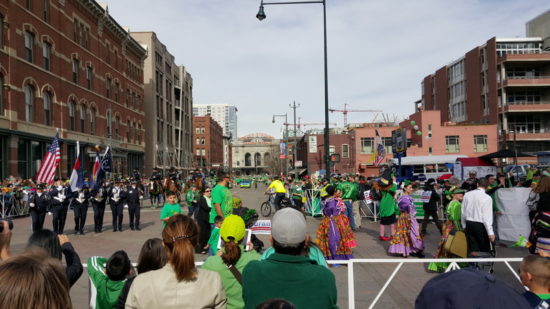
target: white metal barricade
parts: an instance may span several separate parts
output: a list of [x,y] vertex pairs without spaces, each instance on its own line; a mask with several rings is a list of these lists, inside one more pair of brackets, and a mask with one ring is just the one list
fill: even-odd
[[323,205],[319,200],[319,209],[316,211],[313,206],[315,202],[316,204],[316,199],[320,198],[320,189],[308,189],[306,190],[305,191],[306,198],[306,202],[304,205],[306,213],[310,214],[312,216],[317,216],[322,215]]

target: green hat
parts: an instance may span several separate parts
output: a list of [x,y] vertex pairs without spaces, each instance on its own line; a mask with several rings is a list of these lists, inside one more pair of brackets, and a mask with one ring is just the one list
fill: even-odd
[[220,229],[220,235],[222,239],[226,242],[230,242],[231,240],[230,238],[231,236],[233,241],[238,242],[244,238],[246,233],[245,228],[245,222],[240,216],[236,215],[230,215],[225,218]]

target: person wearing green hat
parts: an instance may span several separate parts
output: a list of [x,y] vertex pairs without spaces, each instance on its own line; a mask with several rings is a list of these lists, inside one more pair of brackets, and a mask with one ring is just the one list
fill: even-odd
[[230,215],[225,218],[220,230],[220,236],[223,242],[223,247],[221,255],[211,256],[204,263],[202,268],[213,271],[218,272],[221,278],[224,289],[228,300],[227,305],[227,309],[236,308],[244,308],[244,303],[242,293],[241,275],[246,265],[252,261],[259,260],[261,256],[255,251],[245,251],[243,247],[239,244],[246,235],[245,223],[241,217],[237,215]]
[[[434,258],[445,258],[449,257],[447,253],[444,248],[445,243],[449,234],[452,230],[461,231],[462,227],[460,220],[461,220],[461,203],[464,196],[465,190],[457,187],[452,187],[450,190],[445,192],[446,195],[451,195],[452,199],[448,206],[446,211],[447,217],[447,221],[443,224],[442,231],[442,235],[437,249],[434,255]],[[428,269],[432,271],[438,272],[442,272],[446,270],[449,264],[450,263],[433,262],[428,265]]]

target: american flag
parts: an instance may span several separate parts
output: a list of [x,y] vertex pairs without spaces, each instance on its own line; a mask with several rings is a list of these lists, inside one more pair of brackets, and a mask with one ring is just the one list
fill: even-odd
[[375,138],[375,146],[376,148],[375,152],[376,156],[375,155],[374,165],[377,166],[385,159],[386,153],[384,145],[380,136],[377,130],[375,130],[376,135]]
[[52,143],[43,159],[40,167],[36,175],[36,179],[37,183],[49,183],[47,184],[53,183],[53,181],[57,167],[59,166],[60,159],[59,137],[57,133]]

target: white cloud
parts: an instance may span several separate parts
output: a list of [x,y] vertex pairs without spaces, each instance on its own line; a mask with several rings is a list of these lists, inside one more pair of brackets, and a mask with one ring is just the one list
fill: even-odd
[[[323,42],[322,5],[278,5],[265,7],[267,18],[260,23],[255,17],[261,0],[162,0],[154,2],[146,0],[117,0],[109,2],[109,12],[121,25],[129,27],[131,31],[154,31],[175,57],[177,63],[185,65],[194,78],[194,101],[198,104],[221,102],[237,105],[239,112],[238,132],[240,136],[254,132],[263,132],[280,137],[281,122],[271,124],[272,115],[288,112],[290,122],[292,110],[288,106],[294,99],[301,104],[297,114],[306,122],[324,122]],[[345,102],[353,109],[382,109],[390,115],[406,116],[413,112],[413,102],[420,98],[420,83],[423,78],[494,36],[501,37],[524,36],[526,21],[549,9],[547,0],[460,0],[421,0],[415,1],[393,0],[327,0],[329,99],[331,107],[342,108]],[[374,115],[365,113],[349,113],[349,122],[371,121]],[[342,114],[330,114],[331,121],[343,125]]]

